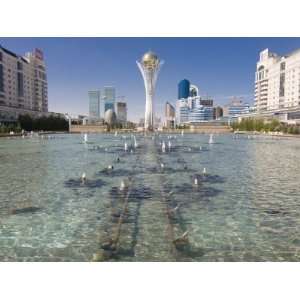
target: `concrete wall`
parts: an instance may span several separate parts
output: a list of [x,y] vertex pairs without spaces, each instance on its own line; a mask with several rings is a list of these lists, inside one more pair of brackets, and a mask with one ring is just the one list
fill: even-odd
[[98,133],[107,132],[107,128],[106,125],[71,125],[71,127],[69,131],[73,133]]
[[215,126],[209,125],[211,126],[200,125],[202,126],[192,126],[188,129],[164,129],[163,132],[176,133],[181,133],[182,131],[186,133],[228,133],[232,131],[231,127],[229,126],[220,126],[222,125]]

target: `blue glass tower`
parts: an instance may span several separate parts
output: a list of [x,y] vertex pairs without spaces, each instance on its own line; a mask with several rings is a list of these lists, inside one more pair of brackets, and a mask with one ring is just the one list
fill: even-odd
[[180,81],[178,85],[178,99],[180,99],[185,98],[185,99],[189,97],[190,89],[190,82],[186,79],[184,79]]

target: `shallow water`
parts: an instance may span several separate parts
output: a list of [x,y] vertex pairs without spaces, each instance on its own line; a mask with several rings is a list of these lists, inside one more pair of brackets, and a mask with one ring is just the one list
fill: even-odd
[[[130,151],[134,141],[130,135],[90,134],[88,144],[82,143],[84,135],[54,135],[51,139],[31,138],[0,138],[0,261],[91,261],[107,239],[114,236],[126,197],[128,198],[128,209],[122,224],[116,253],[106,259],[110,261],[300,261],[300,180],[300,139],[274,138],[261,136],[251,139],[242,136],[236,139],[231,134],[214,136],[214,144],[208,144],[209,136],[198,134],[172,135],[136,136],[139,147]],[[174,246],[173,241],[188,230],[188,241],[183,249]],[[129,179],[129,188],[123,192],[118,189],[123,179]],[[88,180],[82,185],[80,178],[84,171]],[[166,143],[166,153],[161,152],[161,141]],[[129,152],[124,151],[125,140],[129,147]],[[104,170],[109,165],[114,165],[114,170]],[[194,178],[198,179],[199,185],[195,187]],[[169,152],[168,147],[169,139],[172,145]],[[201,174],[205,167],[207,175]],[[179,205],[175,213],[171,210]]]

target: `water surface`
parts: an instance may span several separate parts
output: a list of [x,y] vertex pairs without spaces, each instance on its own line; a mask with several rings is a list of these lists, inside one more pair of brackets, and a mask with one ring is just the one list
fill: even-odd
[[[0,138],[0,261],[91,261],[104,242],[114,234],[125,197],[129,196],[127,213],[121,228],[117,254],[109,257],[109,261],[300,261],[300,204],[299,200],[300,190],[300,140],[295,138],[266,137],[262,136],[249,140],[246,135],[235,139],[232,134],[214,135],[214,144],[208,144],[209,136],[200,134],[142,136],[136,135],[138,148],[133,148],[134,140],[131,135],[89,134],[89,144],[82,143],[83,135],[56,135],[49,139],[35,138]],[[183,249],[177,249],[172,242],[188,230],[188,246]],[[124,195],[119,191],[120,182],[127,178],[131,183],[128,194]],[[87,184],[82,184],[80,178],[84,171],[87,177]],[[162,152],[161,144],[164,140],[167,152]],[[178,206],[175,214],[170,217],[170,210]],[[112,171],[103,170],[109,165],[115,166]],[[124,142],[128,143],[129,151],[124,151]],[[199,186],[195,186],[194,179],[198,179]],[[172,149],[167,148],[170,140]],[[205,167],[206,175],[202,174]]]

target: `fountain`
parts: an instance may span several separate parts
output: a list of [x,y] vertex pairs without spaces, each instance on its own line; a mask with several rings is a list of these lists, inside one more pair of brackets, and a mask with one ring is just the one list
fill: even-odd
[[134,137],[133,135],[134,141],[134,147],[137,148],[138,146],[136,139],[135,135]]
[[128,146],[126,142],[124,144],[124,149],[126,153],[128,150]]
[[213,134],[211,134],[210,133],[209,144],[213,144],[214,143],[213,138]]
[[129,185],[127,180],[122,180],[120,185],[120,189],[119,187],[120,191],[123,191],[127,189]]
[[81,177],[81,183],[84,184],[86,183],[86,173],[84,172]]
[[162,143],[162,151],[164,154],[166,150],[166,146],[164,140]]
[[88,141],[88,136],[86,132],[84,135],[84,143],[87,143]]
[[168,146],[170,152],[171,149],[171,141],[168,141]]

